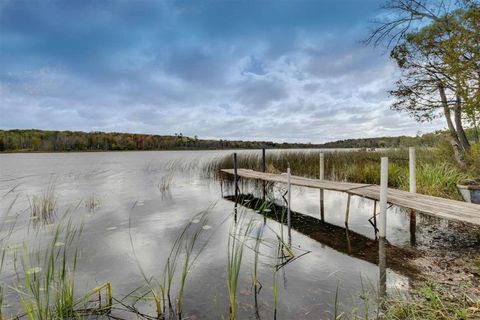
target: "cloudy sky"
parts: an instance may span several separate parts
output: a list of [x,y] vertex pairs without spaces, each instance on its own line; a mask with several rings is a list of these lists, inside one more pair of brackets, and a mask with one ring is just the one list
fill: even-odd
[[392,100],[387,93],[398,76],[396,68],[384,51],[362,46],[359,42],[368,35],[369,21],[382,14],[379,8],[382,0],[270,0],[112,1],[0,0],[0,129],[24,128],[113,131],[164,134],[180,133],[207,138],[316,142],[350,138],[423,133],[444,127],[442,122],[419,125],[407,116],[388,110]]

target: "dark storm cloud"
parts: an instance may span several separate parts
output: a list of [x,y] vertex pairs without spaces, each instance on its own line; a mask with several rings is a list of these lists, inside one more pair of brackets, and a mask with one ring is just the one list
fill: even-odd
[[377,14],[380,0],[220,1],[32,1],[0,0],[0,128],[28,128],[130,131],[169,134],[176,132],[204,137],[258,139],[316,142],[339,138],[408,133],[413,134],[418,131],[417,124],[407,117],[388,110],[391,101],[387,94],[396,77],[395,67],[380,53],[358,44],[367,34],[366,22]]

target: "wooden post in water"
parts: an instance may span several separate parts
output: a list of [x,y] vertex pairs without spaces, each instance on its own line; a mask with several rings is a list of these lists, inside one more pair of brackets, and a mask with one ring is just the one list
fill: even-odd
[[[321,181],[324,180],[324,171],[325,167],[324,162],[324,153],[322,152],[320,152],[320,158],[319,162],[320,166],[319,178]],[[321,221],[324,222],[324,190],[322,189],[320,189],[320,211]]]
[[379,238],[386,238],[387,214],[387,208],[388,186],[388,157],[381,157],[381,168],[380,191],[380,207],[379,218],[380,222],[379,231]]
[[[266,153],[265,148],[262,148],[262,172],[266,173]],[[263,187],[263,200],[265,200],[266,194],[266,181],[264,180],[262,181]]]
[[223,186],[223,173],[222,176],[220,180],[221,197],[223,198],[224,197]]
[[238,200],[238,181],[237,164],[237,153],[235,153],[233,154],[234,170],[234,185],[235,191],[234,189],[235,204],[237,204]]
[[387,274],[386,253],[386,247],[385,249],[386,239],[384,238],[379,238],[378,242],[379,246],[379,258],[378,262],[379,270],[379,292],[380,298],[382,301],[385,299],[387,290]]
[[348,194],[347,203],[345,219],[345,225],[347,228],[348,229],[349,212],[350,210],[351,194]]
[[288,166],[287,171],[287,221],[288,231],[289,245],[291,242],[291,173],[290,166]]
[[[410,146],[409,151],[409,188],[411,193],[416,193],[416,159],[415,148]],[[412,209],[410,212],[410,241],[412,245],[414,245],[416,241],[416,214]]]

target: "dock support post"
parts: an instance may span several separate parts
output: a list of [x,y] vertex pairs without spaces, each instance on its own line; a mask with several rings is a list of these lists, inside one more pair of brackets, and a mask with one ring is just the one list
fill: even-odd
[[387,215],[387,207],[388,185],[388,157],[381,157],[381,168],[380,191],[380,209],[379,218],[380,222],[379,235],[380,238],[386,238]]
[[[320,211],[321,221],[324,222],[324,190],[322,189],[320,189]],[[320,166],[319,178],[322,182],[324,179],[324,158],[324,154],[322,151],[320,154],[320,158],[319,162]]]
[[224,197],[223,186],[223,175],[220,180],[221,197],[223,198]]
[[351,194],[348,194],[347,203],[345,218],[345,225],[348,230],[349,211],[350,211]]
[[386,247],[385,249],[386,240],[383,238],[379,238],[378,242],[379,246],[379,258],[378,262],[379,270],[379,294],[381,301],[380,303],[383,304],[383,300],[385,299],[387,290],[387,273],[386,252]]
[[[416,193],[416,159],[415,148],[410,146],[409,151],[409,188],[411,193]],[[411,210],[410,213],[410,241],[412,245],[414,245],[416,241],[416,215],[415,211]]]
[[287,171],[287,218],[288,233],[289,245],[291,244],[291,173],[290,166],[288,166]]
[[416,193],[416,159],[415,148],[410,146],[409,151],[409,184],[410,192],[412,193]]
[[[265,148],[262,148],[262,172],[266,173],[266,155]],[[264,180],[262,181],[263,189],[263,198],[261,199],[265,200],[266,196],[266,181]]]
[[413,247],[416,243],[416,214],[412,209],[410,212],[410,243]]
[[234,153],[233,155],[234,169],[234,198],[235,202],[234,207],[234,219],[235,225],[237,222],[237,215],[238,195],[238,181],[237,162],[237,153]]
[[234,190],[235,204],[237,204],[238,200],[238,181],[237,164],[237,153],[235,153],[233,154],[234,170]]

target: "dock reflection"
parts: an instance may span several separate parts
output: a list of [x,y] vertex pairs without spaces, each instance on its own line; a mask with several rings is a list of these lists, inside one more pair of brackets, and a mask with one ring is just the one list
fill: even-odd
[[[373,239],[356,232],[340,226],[334,225],[311,216],[294,211],[291,211],[291,223],[292,229],[312,239],[337,251],[348,255],[352,257],[366,261],[379,266],[380,272],[380,287],[381,291],[386,291],[386,280],[387,268],[410,278],[414,278],[420,275],[420,269],[410,262],[419,255],[414,249],[394,246],[390,244],[387,240]],[[270,201],[265,201],[250,194],[240,194],[238,197],[238,204],[256,211],[267,219],[271,219],[286,225],[286,207]],[[235,202],[234,196],[226,196],[225,199]]]

